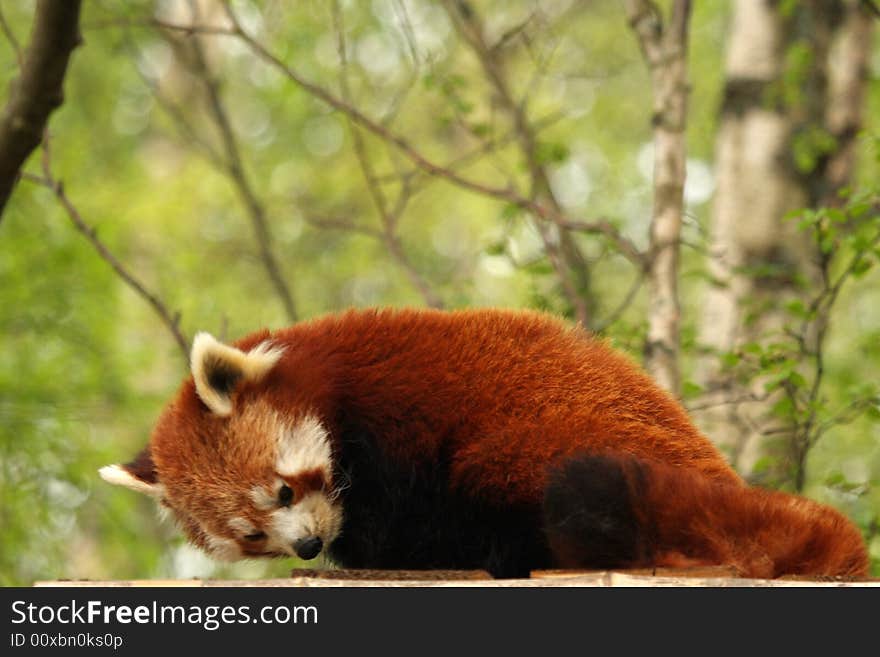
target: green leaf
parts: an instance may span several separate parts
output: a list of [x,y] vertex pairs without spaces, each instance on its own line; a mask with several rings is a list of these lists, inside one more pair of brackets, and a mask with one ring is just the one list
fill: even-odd
[[799,299],[795,299],[785,304],[785,310],[792,315],[799,318],[805,318],[808,316],[809,312],[803,301]]
[[506,241],[500,241],[488,245],[485,250],[486,255],[495,256],[505,255],[507,252],[507,246]]
[[832,222],[840,224],[846,223],[848,218],[846,214],[841,210],[837,208],[830,208],[826,210],[826,215]]
[[545,260],[539,260],[529,264],[525,268],[527,272],[533,275],[550,275],[554,273],[552,265]]
[[806,378],[799,372],[795,370],[791,370],[788,374],[788,381],[797,388],[806,388],[808,384]]
[[861,258],[852,264],[851,274],[855,278],[860,278],[868,271],[872,268],[873,264],[871,261],[863,258]]
[[704,388],[695,382],[690,380],[687,380],[682,383],[682,395],[685,399],[697,397],[704,392]]
[[789,397],[786,396],[781,398],[773,404],[771,411],[774,416],[786,418],[791,417],[795,411],[795,407],[792,401]]
[[756,460],[756,461],[752,467],[753,474],[761,474],[768,471],[775,463],[776,459],[768,456],[764,456]]
[[502,219],[509,220],[515,219],[517,217],[521,214],[522,210],[517,204],[509,203],[504,205],[502,209],[501,214]]
[[559,163],[564,161],[568,158],[570,153],[568,147],[564,144],[556,142],[543,142],[538,144],[536,158],[540,164],[553,163]]
[[826,233],[820,236],[819,245],[820,250],[823,254],[828,255],[835,249],[837,242],[834,234]]
[[473,123],[469,126],[474,135],[481,137],[485,137],[491,134],[491,127],[489,124],[482,122]]

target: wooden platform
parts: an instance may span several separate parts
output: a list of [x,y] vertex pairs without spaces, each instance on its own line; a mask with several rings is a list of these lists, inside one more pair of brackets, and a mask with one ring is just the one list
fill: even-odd
[[493,579],[486,571],[329,570],[294,569],[289,578],[254,580],[213,580],[209,579],[108,581],[72,580],[38,581],[35,587],[876,587],[880,588],[880,579],[848,580],[830,578],[818,580],[795,577],[775,579],[752,579],[739,577],[734,569],[726,567],[706,567],[690,569],[655,569],[620,571],[580,571],[558,570],[534,571],[529,578],[515,579]]

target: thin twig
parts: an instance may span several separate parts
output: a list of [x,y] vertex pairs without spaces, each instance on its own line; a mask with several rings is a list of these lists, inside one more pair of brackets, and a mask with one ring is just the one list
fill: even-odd
[[15,53],[17,62],[19,69],[23,68],[24,58],[23,51],[20,44],[11,27],[8,23],[0,5],[0,27]]
[[226,164],[223,158],[211,144],[199,134],[197,130],[186,117],[179,106],[166,97],[162,92],[158,84],[144,74],[135,66],[139,76],[145,85],[151,92],[159,107],[167,114],[182,136],[186,141],[195,144],[197,148],[215,168],[226,171]]
[[575,317],[584,327],[589,325],[591,312],[586,299],[589,280],[586,263],[579,249],[562,224],[563,211],[554,193],[546,170],[539,157],[538,143],[527,116],[526,95],[521,102],[517,102],[510,88],[505,68],[500,57],[501,50],[492,48],[485,40],[481,23],[474,8],[468,4],[466,10],[459,0],[443,0],[444,8],[461,36],[469,46],[479,61],[484,74],[491,85],[501,106],[513,122],[518,144],[528,167],[531,187],[529,198],[533,203],[543,199],[551,210],[550,215],[538,215],[538,219],[549,220],[557,225],[556,236],[544,226],[537,226],[548,258],[553,267],[565,297],[574,310]]
[[[441,166],[452,171],[458,171],[478,161],[485,155],[496,151],[518,140],[515,132],[512,128],[501,135],[485,141],[477,147],[451,159]],[[420,174],[427,179],[433,178],[423,170],[417,166],[408,171],[377,175],[377,181],[382,184],[404,180],[412,180]],[[566,116],[564,112],[558,111],[548,114],[535,122],[534,127],[536,133],[557,123]]]
[[[853,255],[843,270],[832,284],[829,274],[832,259],[823,257],[821,268],[824,287],[809,306],[807,317],[801,324],[801,348],[810,342],[814,345],[813,352],[813,379],[803,404],[807,411],[807,416],[796,428],[794,435],[794,443],[796,463],[795,480],[795,489],[800,491],[805,483],[807,454],[830,426],[829,422],[819,423],[818,418],[820,393],[826,371],[825,362],[825,340],[830,327],[831,311],[843,287],[863,261],[865,254],[874,250],[880,242],[880,232],[877,232],[865,251],[860,251]],[[798,400],[792,392],[786,391],[794,405]],[[812,341],[807,340],[807,336],[814,331],[816,335]]]
[[[415,34],[406,4],[401,0],[394,0],[394,10],[397,15],[401,25],[401,30],[405,37],[411,59],[414,67],[418,67],[420,60],[416,43],[416,38]],[[338,7],[334,10],[338,12]]]
[[511,187],[501,188],[471,180],[462,176],[455,170],[433,162],[416,149],[404,138],[368,117],[359,110],[336,96],[321,86],[307,80],[296,71],[288,66],[250,35],[241,25],[236,15],[227,1],[223,0],[222,4],[235,27],[234,34],[243,41],[255,55],[307,92],[334,109],[342,113],[375,136],[393,145],[421,170],[430,175],[447,181],[469,191],[504,202],[549,221],[562,218],[556,211],[547,205],[532,200],[519,194]]
[[254,189],[245,170],[238,143],[222,100],[219,84],[210,69],[199,36],[193,35],[190,41],[194,58],[195,72],[202,78],[206,90],[210,114],[219,131],[226,156],[226,170],[241,198],[251,222],[258,246],[261,261],[290,321],[296,321],[298,316],[292,292],[282,272],[281,267],[273,253],[271,232],[265,209]]
[[49,145],[47,139],[43,144],[42,170],[43,178],[28,174],[22,179],[44,186],[52,191],[76,229],[86,238],[98,254],[133,291],[150,305],[171,333],[182,354],[184,360],[188,362],[189,356],[188,341],[180,329],[180,313],[170,311],[157,294],[150,291],[110,250],[97,235],[97,231],[85,221],[75,205],[67,195],[61,180],[55,178],[52,172]]
[[[403,270],[413,286],[418,290],[428,306],[441,309],[444,305],[443,301],[410,261],[396,232],[396,226],[411,197],[411,188],[407,183],[402,184],[394,209],[389,209],[387,200],[377,178],[359,127],[349,118],[348,123],[353,142],[355,153],[370,196],[379,215],[383,229],[381,233],[382,240],[391,256]],[[344,101],[351,103],[351,94],[348,76],[348,62],[345,37],[345,30],[341,12],[338,2],[334,1],[333,6],[334,27],[337,35],[337,48],[340,60],[340,83]]]
[[726,397],[720,400],[704,402],[700,404],[686,405],[688,412],[694,412],[714,408],[726,406],[737,406],[745,403],[762,402],[766,401],[770,396],[766,394],[760,395],[752,393],[733,398]]
[[331,230],[361,234],[381,241],[384,235],[381,231],[368,227],[355,224],[345,219],[323,216],[312,213],[308,213],[303,215],[305,221],[310,225],[320,229]]
[[636,277],[621,301],[604,319],[596,323],[593,329],[595,333],[600,334],[616,322],[633,302],[635,298],[645,281],[645,271],[641,268],[637,273]]
[[176,32],[180,32],[186,35],[195,35],[199,34],[206,35],[234,36],[236,32],[228,27],[197,24],[184,24],[174,23],[151,17],[132,19],[121,18],[115,19],[106,19],[83,22],[82,27],[84,31],[124,27],[129,28],[160,29]]
[[603,235],[613,244],[619,253],[641,269],[645,269],[648,264],[648,254],[641,252],[633,242],[622,234],[616,226],[605,220],[599,220],[591,222],[567,220],[560,222],[563,227],[574,232],[580,232]]
[[[444,180],[474,193],[496,199],[530,213],[539,219],[561,224],[569,220],[559,210],[521,195],[512,187],[496,187],[469,179],[458,173],[459,169],[478,157],[519,138],[514,130],[502,138],[485,144],[445,165],[437,164],[426,157],[408,143],[406,139],[392,132],[387,125],[387,117],[380,122],[374,121],[353,106],[322,87],[307,80],[269,51],[243,28],[236,14],[227,1],[223,0],[222,4],[233,27],[205,26],[192,24],[184,25],[153,19],[92,22],[87,25],[91,28],[124,26],[161,28],[196,35],[201,34],[210,35],[233,36],[242,40],[255,55],[297,85],[332,108],[342,113],[358,125],[397,149],[422,172],[429,177]],[[561,118],[560,113],[546,118],[532,126],[536,130]],[[400,176],[376,175],[376,181],[383,184],[390,179],[399,180]],[[551,239],[550,234],[544,233],[545,239]]]

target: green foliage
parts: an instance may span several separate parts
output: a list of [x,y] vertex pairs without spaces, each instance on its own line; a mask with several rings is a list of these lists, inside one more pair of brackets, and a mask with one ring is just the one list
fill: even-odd
[[[851,438],[880,418],[880,384],[871,376],[867,381],[844,371],[861,357],[872,359],[877,352],[876,335],[864,338],[864,345],[856,344],[845,354],[834,354],[850,364],[844,366],[829,355],[829,335],[834,331],[847,336],[848,319],[841,307],[846,304],[847,293],[857,286],[862,294],[866,285],[876,286],[876,282],[865,283],[880,258],[880,224],[875,213],[880,201],[880,187],[868,186],[856,193],[846,191],[841,207],[798,210],[787,217],[817,245],[820,258],[818,279],[805,297],[785,301],[781,306],[788,318],[783,331],[769,339],[742,345],[735,352],[721,355],[722,364],[752,388],[760,382],[763,397],[772,401],[770,409],[778,422],[769,442],[770,450],[753,467],[754,478],[797,490],[822,488],[822,497],[846,508],[869,537],[875,535],[879,516],[875,495],[878,453],[875,446],[856,461],[836,453],[837,464],[824,465],[824,478],[811,484],[807,480],[808,459],[826,459],[831,449],[822,443],[845,431]],[[838,468],[840,462],[848,463],[857,476],[852,478]],[[869,446],[871,439],[860,443]]]
[[809,41],[803,40],[794,43],[786,50],[783,70],[779,84],[780,100],[784,105],[791,106],[802,105],[805,101],[804,95],[805,83],[813,68],[814,53]]
[[816,126],[810,126],[794,135],[792,142],[792,152],[795,166],[798,172],[804,174],[814,171],[823,157],[835,150],[837,143],[833,136],[823,129]]

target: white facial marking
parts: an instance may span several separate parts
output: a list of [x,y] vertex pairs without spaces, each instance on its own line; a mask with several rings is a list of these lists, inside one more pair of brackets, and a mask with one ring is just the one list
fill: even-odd
[[[278,503],[276,495],[263,486],[255,486],[250,489],[249,495],[256,508],[260,510],[268,510],[276,507]],[[280,484],[278,486],[280,489]]]
[[301,539],[313,536],[319,536],[327,546],[338,536],[341,527],[342,519],[340,508],[332,503],[324,493],[312,492],[305,496],[294,505],[280,508],[270,514],[271,519],[268,531],[272,543],[271,548],[289,554],[294,554],[293,543]]
[[282,507],[273,512],[271,516],[269,536],[271,537],[271,548],[289,554],[294,554],[293,543],[298,540],[313,535],[310,525],[312,524],[310,514],[303,508],[297,508],[301,505],[296,505],[289,507]]
[[276,471],[283,476],[294,476],[299,473],[319,468],[331,472],[331,450],[328,432],[315,416],[309,415],[301,419],[292,429],[284,429],[278,438],[278,448],[276,462]]
[[238,517],[232,517],[227,524],[232,530],[243,536],[254,533],[256,531],[256,527],[249,521],[244,518]]
[[234,561],[243,557],[242,553],[238,545],[234,540],[216,536],[209,533],[205,532],[205,537],[209,552],[213,558],[222,561]]

